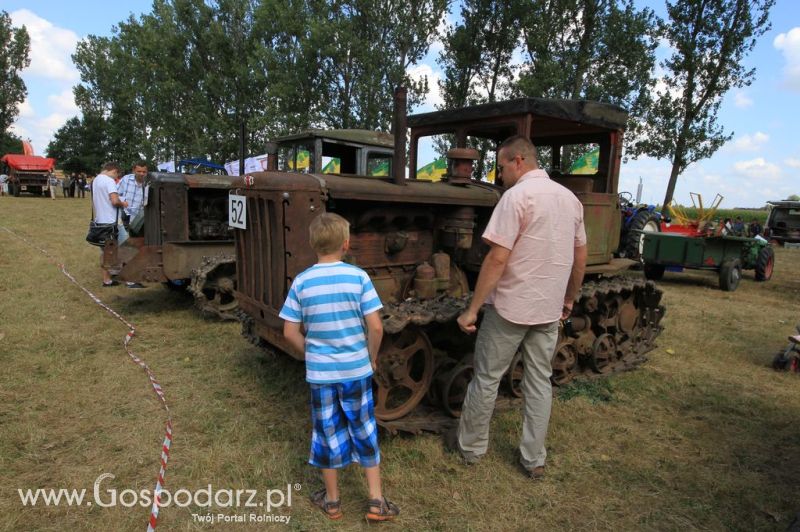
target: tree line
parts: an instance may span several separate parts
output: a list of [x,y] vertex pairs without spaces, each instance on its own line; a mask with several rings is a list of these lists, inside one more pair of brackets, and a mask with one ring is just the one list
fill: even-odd
[[25,99],[27,95],[27,89],[20,75],[21,70],[30,66],[30,38],[25,28],[14,28],[10,17],[6,11],[0,11],[0,156],[6,153],[22,153],[22,140],[8,130],[19,114],[19,106]]
[[[443,74],[438,83],[444,109],[523,96],[596,100],[621,105],[630,111],[625,156],[651,155],[672,162],[668,203],[678,175],[691,163],[710,156],[732,136],[716,119],[722,98],[730,89],[750,85],[756,72],[743,66],[743,60],[770,26],[768,16],[774,0],[666,0],[667,19],[659,19],[651,9],[638,7],[633,0],[464,0],[459,4],[445,0],[154,0],[151,12],[119,22],[110,37],[90,36],[79,44],[73,58],[82,79],[73,91],[83,116],[71,119],[57,132],[47,151],[69,170],[94,170],[103,159],[114,158],[128,164],[138,159],[163,160],[206,155],[217,162],[237,158],[241,123],[245,125],[247,144],[257,153],[268,138],[310,127],[390,129],[393,87],[402,84],[408,88],[411,109],[423,100],[436,81],[408,76],[409,69],[421,62],[436,41],[442,44],[437,60]],[[663,60],[656,62],[656,48],[661,42],[667,51]],[[444,23],[451,9],[458,20],[452,26]]]

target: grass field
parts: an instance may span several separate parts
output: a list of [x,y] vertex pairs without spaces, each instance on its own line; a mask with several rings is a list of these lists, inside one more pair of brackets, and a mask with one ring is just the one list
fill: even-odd
[[[309,427],[302,365],[284,357],[274,358],[249,345],[239,334],[239,325],[201,318],[187,296],[155,285],[142,290],[100,287],[97,250],[84,242],[89,212],[89,199],[0,198],[0,498],[0,530],[145,530],[149,513],[146,507],[22,506],[17,489],[86,488],[89,501],[95,480],[105,472],[116,476],[102,483],[101,498],[108,502],[107,489],[154,489],[166,416],[142,370],[130,361],[121,345],[127,328],[99,308],[41,253],[10,234],[5,227],[48,251],[82,283],[138,327],[132,350],[150,365],[164,389],[175,427],[166,483],[168,490],[207,488],[271,490],[299,484],[291,504],[275,511],[291,516],[288,530],[363,530],[363,504],[366,494],[362,473],[353,467],[342,476],[344,520],[331,523],[308,502],[308,495],[320,485],[316,472],[306,465]],[[712,273],[668,273],[662,283],[667,311],[659,346],[640,370],[570,387],[555,402],[548,440],[548,477],[537,484],[521,476],[515,462],[521,419],[516,409],[494,417],[490,453],[478,466],[466,467],[443,449],[439,437],[382,437],[386,494],[403,508],[399,521],[384,527],[391,530],[784,530],[800,507],[800,376],[774,372],[768,365],[800,319],[800,250],[778,249],[773,280],[756,284],[748,271],[736,293],[721,292]],[[198,523],[192,514],[206,515],[206,508],[169,506],[160,511],[159,530],[285,528],[281,525]],[[231,514],[264,513],[262,509],[228,508],[213,511]]]

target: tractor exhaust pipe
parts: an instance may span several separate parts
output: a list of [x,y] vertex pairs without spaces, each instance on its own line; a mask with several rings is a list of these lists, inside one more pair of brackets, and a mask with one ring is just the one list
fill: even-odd
[[405,185],[406,157],[407,109],[407,91],[404,87],[400,86],[396,88],[394,95],[394,112],[392,133],[394,137],[394,153],[392,165],[393,171],[393,183],[400,185]]

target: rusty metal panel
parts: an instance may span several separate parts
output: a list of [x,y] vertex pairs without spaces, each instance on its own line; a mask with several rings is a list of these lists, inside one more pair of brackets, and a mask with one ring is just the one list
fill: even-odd
[[584,274],[588,275],[600,274],[605,275],[613,275],[629,269],[639,262],[638,261],[621,258],[614,258],[608,264],[601,263],[587,266]]
[[161,188],[155,185],[155,183],[151,183],[148,187],[148,203],[144,208],[145,212],[144,231],[144,237],[146,245],[159,245],[162,243],[161,222],[161,215],[159,207],[161,206]]
[[182,242],[168,242],[163,245],[163,267],[164,275],[169,279],[186,279],[191,278],[192,270],[198,268],[204,256],[229,255],[234,253],[233,241],[184,241]]
[[[324,210],[318,180],[306,180],[302,174],[298,174],[299,182],[280,190],[249,187],[235,191],[247,197],[247,230],[236,230],[236,250],[239,267],[237,297],[249,298],[258,308],[257,317],[278,312],[282,306],[291,279],[316,261],[316,257],[308,243],[307,227],[315,216]],[[293,253],[287,253],[287,240],[291,243]],[[301,183],[305,189],[300,188]]]
[[404,248],[396,253],[386,254],[386,248],[387,238],[392,234],[374,232],[360,233],[351,233],[350,255],[354,258],[356,264],[374,268],[380,267],[413,264],[417,264],[429,260],[434,251],[433,246],[433,236],[432,231],[405,231],[406,240]]
[[339,199],[355,199],[398,203],[447,204],[482,206],[494,207],[502,193],[501,188],[486,184],[455,185],[441,182],[414,181],[410,180],[401,185],[394,184],[389,178],[369,177],[350,177],[322,174],[304,174],[288,172],[258,172],[247,175],[254,180],[248,185],[243,177],[236,180],[233,185],[238,191],[249,190],[291,192],[298,190],[314,191]]
[[236,176],[205,174],[192,174],[190,175],[184,175],[184,180],[187,186],[191,188],[215,189],[229,189],[233,183],[238,178]]
[[611,261],[613,252],[619,244],[621,217],[617,195],[597,193],[575,193],[578,198],[584,206],[584,223],[586,231],[588,250],[587,265],[606,263]]
[[311,222],[316,216],[325,211],[319,191],[297,191],[289,194],[283,203],[284,214],[283,227],[285,239],[286,277],[292,279],[316,262],[316,255],[309,243],[308,228]]
[[233,182],[232,186],[237,194],[246,194],[249,190],[272,191],[312,190],[319,190],[320,186],[319,179],[314,177],[310,174],[306,174],[295,172],[286,172],[275,171],[271,172],[256,172],[248,174],[245,176],[238,176]]
[[188,240],[188,210],[186,185],[183,183],[165,183],[161,188],[161,192],[159,195],[159,205],[161,233],[160,237],[161,242],[176,241],[183,241]]
[[128,262],[123,265],[119,276],[123,281],[140,282],[165,282],[169,279],[164,275],[162,264],[162,250],[161,246],[150,246],[144,245],[139,250],[137,254]]
[[317,177],[324,179],[329,196],[335,199],[352,199],[398,203],[414,203],[443,205],[454,204],[468,206],[494,206],[498,201],[503,191],[498,187],[478,184],[458,185],[442,182],[432,182],[408,180],[403,185],[398,185],[385,178],[346,177],[326,175]]

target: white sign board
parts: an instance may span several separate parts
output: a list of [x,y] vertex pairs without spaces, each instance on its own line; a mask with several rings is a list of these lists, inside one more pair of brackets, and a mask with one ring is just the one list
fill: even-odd
[[[245,158],[245,173],[249,173],[263,171],[267,169],[268,155],[266,154]],[[239,160],[237,159],[224,163],[224,166],[229,175],[236,176],[240,175],[239,172]]]
[[164,161],[166,162],[161,162],[157,163],[157,165],[158,171],[174,173],[175,171],[175,162],[173,161]]
[[246,229],[246,197],[241,195],[229,194],[229,226],[241,229]]

